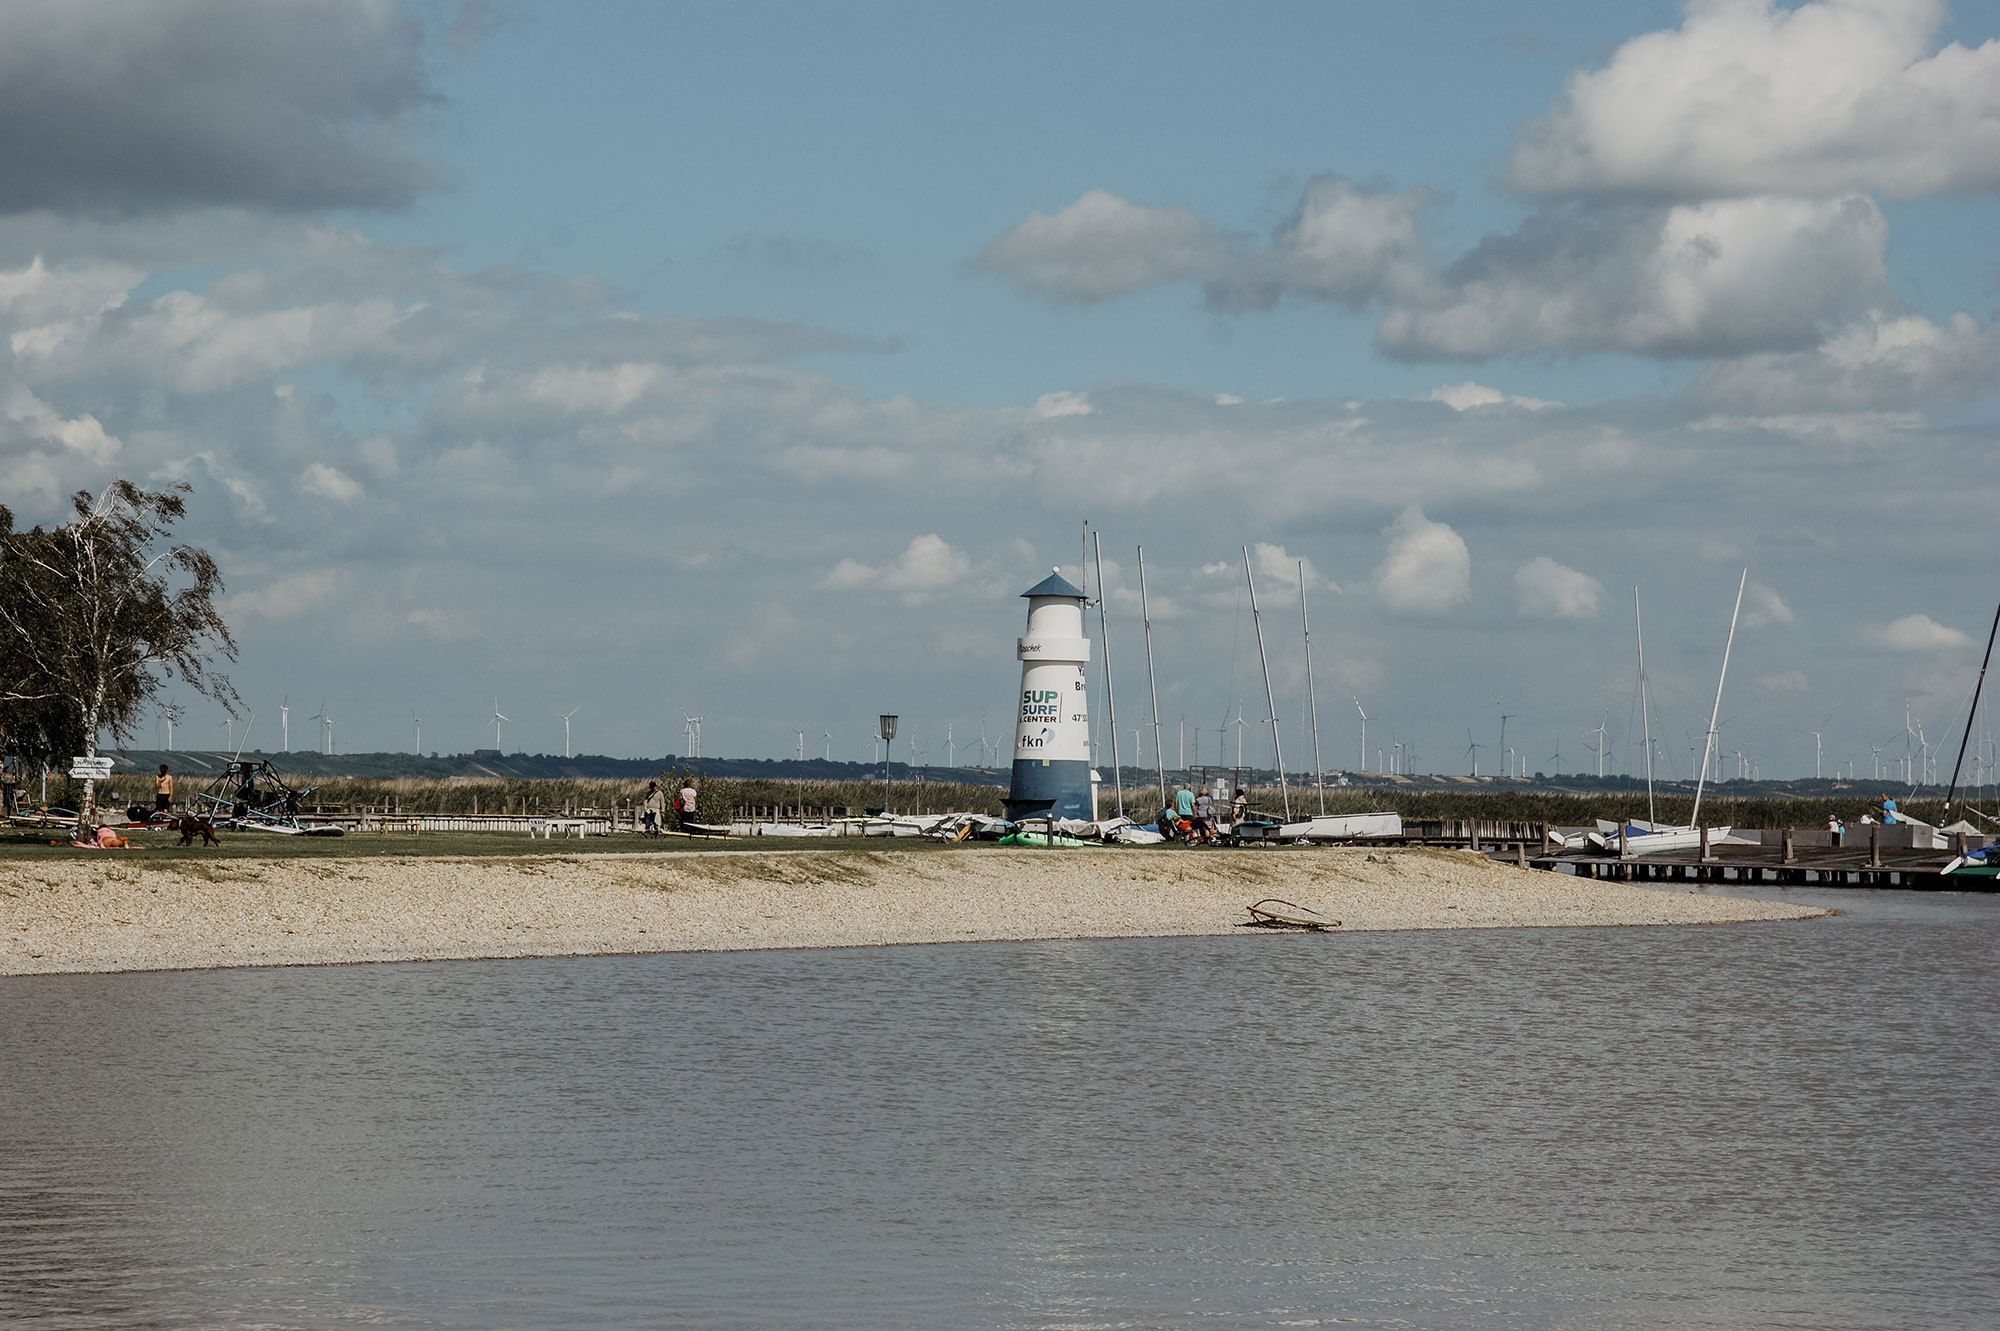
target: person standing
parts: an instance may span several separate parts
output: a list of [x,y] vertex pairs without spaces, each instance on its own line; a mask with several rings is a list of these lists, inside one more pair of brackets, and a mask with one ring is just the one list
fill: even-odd
[[1232,805],[1232,824],[1242,822],[1245,816],[1248,802],[1244,791],[1239,788],[1235,793]]
[[679,830],[689,833],[697,810],[697,792],[690,777],[685,779],[675,802],[675,808],[678,816]]
[[167,764],[160,764],[154,781],[155,787],[155,813],[169,813],[173,801],[174,779]]
[[644,834],[654,836],[659,836],[667,805],[667,799],[657,781],[649,781],[646,797],[642,805]]

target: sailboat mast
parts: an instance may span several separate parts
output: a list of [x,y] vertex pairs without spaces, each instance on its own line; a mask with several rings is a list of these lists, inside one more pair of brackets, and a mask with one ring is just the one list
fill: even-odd
[[1634,591],[1635,621],[1639,676],[1640,703],[1645,737],[1646,771],[1648,798],[1648,822],[1657,827],[1657,816],[1655,810],[1653,754],[1650,736],[1650,724],[1647,682],[1643,649],[1643,632],[1638,589],[1635,585]]
[[1288,823],[1291,819],[1288,788],[1285,776],[1278,723],[1275,713],[1275,704],[1261,629],[1261,622],[1246,545],[1243,549],[1243,558],[1257,639],[1267,695],[1267,706],[1274,743],[1274,757],[1280,782],[1285,818]]
[[1710,722],[1704,744],[1701,770],[1690,820],[1690,826],[1699,826],[1699,813],[1710,754],[1715,746],[1720,703],[1744,590],[1747,585],[1747,567],[1739,579],[1739,590],[1733,611]]
[[1315,782],[1321,816],[1326,813],[1324,796],[1323,769],[1320,752],[1310,641],[1309,619],[1307,613],[1304,560],[1299,562],[1302,625],[1313,748]]
[[[1105,683],[1109,721],[1111,752],[1118,816],[1125,816],[1118,748],[1118,734],[1113,687],[1101,559],[1101,543],[1096,532],[1092,532],[1091,536],[1094,543],[1100,617],[1100,642],[1103,649]],[[1093,819],[1098,810],[1092,809]]]
[[1965,730],[1944,805],[1944,817],[1940,817],[1939,826],[1944,826],[1948,817],[1966,748],[1977,713],[1984,680],[1993,650],[1995,636],[2000,634],[2000,608],[1996,608],[1996,614],[1993,627],[1989,632],[1989,640],[1975,687]]
[[1158,768],[1162,807],[1168,799],[1164,774],[1164,764],[1150,627],[1150,620],[1142,545],[1137,550],[1137,564],[1141,598],[1153,726],[1155,733],[1156,764]]

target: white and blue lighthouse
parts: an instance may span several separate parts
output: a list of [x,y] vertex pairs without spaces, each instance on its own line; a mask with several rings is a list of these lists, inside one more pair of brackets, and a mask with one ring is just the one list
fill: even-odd
[[1061,577],[1058,570],[1022,595],[1030,601],[1025,635],[1018,640],[1017,653],[1022,669],[1007,815],[1012,820],[1043,816],[1087,820],[1095,819],[1089,760],[1089,730],[1085,674],[1091,647],[1083,632],[1084,593]]

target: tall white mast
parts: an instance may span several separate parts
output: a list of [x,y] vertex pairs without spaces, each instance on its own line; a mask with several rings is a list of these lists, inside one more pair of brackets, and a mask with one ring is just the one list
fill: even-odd
[[1648,798],[1648,824],[1657,825],[1654,797],[1653,753],[1650,736],[1650,724],[1647,682],[1643,650],[1643,630],[1640,612],[1638,587],[1634,586],[1635,630],[1637,637],[1640,701],[1645,740],[1645,758]]
[[1158,768],[1162,806],[1168,797],[1164,775],[1164,764],[1153,653],[1150,631],[1150,620],[1143,552],[1143,546],[1137,548],[1137,565],[1140,588],[1152,715],[1152,723],[1155,734],[1156,764]]
[[1310,631],[1306,600],[1305,561],[1299,560],[1299,568],[1302,624],[1313,750],[1314,771],[1320,814],[1325,815],[1323,773],[1317,724],[1316,701],[1310,644]]
[[1288,788],[1283,764],[1278,721],[1275,714],[1275,704],[1261,629],[1261,621],[1246,544],[1242,550],[1247,583],[1253,612],[1253,624],[1257,637],[1267,696],[1267,705],[1274,745],[1274,757],[1280,782],[1284,813],[1287,823],[1291,820]]
[[1113,689],[1101,559],[1101,541],[1096,532],[1091,532],[1097,576],[1098,606],[1100,613],[1100,640],[1103,647],[1105,684],[1107,696],[1107,711],[1118,816],[1125,817],[1118,746],[1118,737]]
[[1718,680],[1718,684],[1703,752],[1701,772],[1689,825],[1699,827],[1699,811],[1704,789],[1710,754],[1716,744],[1720,699],[1722,693],[1744,590],[1747,585],[1747,567],[1739,579],[1739,588]]

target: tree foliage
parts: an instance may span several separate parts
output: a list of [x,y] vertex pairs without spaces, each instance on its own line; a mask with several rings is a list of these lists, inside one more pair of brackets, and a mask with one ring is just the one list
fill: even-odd
[[224,585],[214,559],[201,549],[171,541],[172,527],[185,515],[185,484],[151,492],[117,479],[96,496],[82,490],[73,497],[74,521],[51,529],[14,530],[12,513],[0,506],[0,749],[35,756],[94,753],[101,729],[121,739],[133,733],[146,702],[170,675],[229,707],[238,700],[226,677],[211,668],[217,658],[235,659],[235,644],[214,602]]

